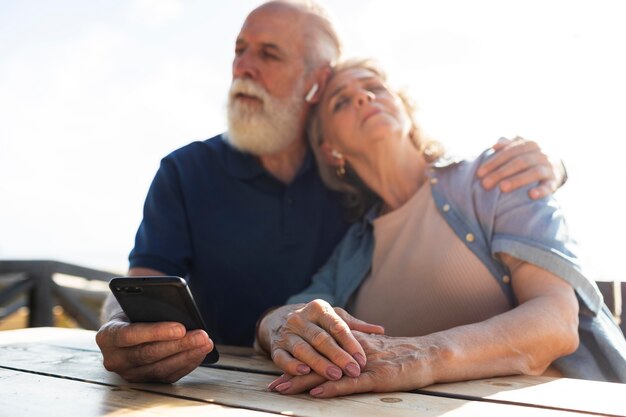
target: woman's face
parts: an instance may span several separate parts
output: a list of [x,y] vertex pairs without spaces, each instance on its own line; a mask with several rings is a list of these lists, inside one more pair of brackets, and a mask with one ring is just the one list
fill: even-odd
[[375,73],[365,68],[354,68],[339,72],[331,79],[326,87],[319,110],[322,124],[322,130],[325,142],[333,149],[340,151],[348,160],[353,156],[375,151],[371,145],[378,141],[391,140],[400,143],[397,138],[408,135],[410,127],[410,121],[400,97]]

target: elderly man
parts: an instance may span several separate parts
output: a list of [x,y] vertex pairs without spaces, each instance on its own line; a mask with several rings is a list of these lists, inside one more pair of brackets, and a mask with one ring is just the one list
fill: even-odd
[[[237,38],[228,110],[228,134],[187,145],[164,158],[147,196],[143,217],[130,258],[129,276],[176,275],[186,277],[209,328],[210,337],[202,330],[186,332],[181,324],[161,323],[130,323],[113,298],[109,297],[103,312],[105,322],[96,338],[103,354],[105,367],[129,381],[176,381],[197,367],[215,343],[252,345],[256,320],[268,307],[283,304],[288,297],[306,287],[315,271],[322,265],[347,229],[337,196],[323,186],[305,139],[305,126],[309,106],[317,101],[333,62],[340,56],[340,42],[332,25],[322,10],[310,2],[274,1],[262,5],[249,14]],[[556,175],[534,143],[515,141],[504,147],[483,169],[487,186],[507,177],[510,188],[536,180],[546,181],[534,191],[540,196],[551,191]]]

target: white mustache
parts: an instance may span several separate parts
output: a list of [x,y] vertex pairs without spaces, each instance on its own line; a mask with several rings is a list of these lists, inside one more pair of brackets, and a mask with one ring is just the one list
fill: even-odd
[[246,79],[234,79],[231,84],[229,92],[229,97],[231,102],[237,94],[243,94],[254,97],[259,99],[264,103],[269,96],[269,95],[265,89],[261,86],[253,81]]

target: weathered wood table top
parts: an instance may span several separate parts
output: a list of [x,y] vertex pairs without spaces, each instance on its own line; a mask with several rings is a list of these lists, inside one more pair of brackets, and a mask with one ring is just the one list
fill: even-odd
[[0,332],[0,417],[71,416],[239,416],[283,415],[304,416],[452,416],[501,417],[582,416],[587,415],[626,416],[626,384],[604,383],[562,378],[536,377],[507,377],[433,386],[413,392],[356,395],[333,399],[316,399],[308,395],[284,396],[267,390],[266,386],[280,373],[270,361],[249,349],[220,346],[220,362],[210,367],[201,367],[174,384],[131,384],[104,369],[100,352],[95,344],[93,331],[55,328],[33,328]]

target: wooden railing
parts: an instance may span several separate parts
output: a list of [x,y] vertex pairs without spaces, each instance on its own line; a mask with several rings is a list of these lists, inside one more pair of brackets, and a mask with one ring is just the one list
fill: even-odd
[[24,306],[29,308],[28,327],[54,326],[53,308],[58,305],[83,328],[94,330],[100,327],[98,313],[99,308],[107,292],[88,291],[60,285],[53,279],[56,274],[78,277],[88,280],[106,281],[119,274],[61,262],[48,260],[0,260],[0,319],[8,316]]
[[[98,308],[106,294],[72,288],[57,284],[53,278],[54,274],[60,274],[79,277],[89,280],[106,281],[119,274],[56,261],[44,260],[0,260],[0,319],[11,314],[24,305],[29,307],[28,327],[53,326],[53,309],[56,304],[62,306],[65,312],[77,321],[80,326],[86,329],[94,330],[99,328]],[[626,335],[626,321],[622,307],[622,297],[626,292],[626,282],[615,281],[597,282],[606,302],[622,330]],[[25,301],[15,301],[22,294],[26,294]]]

